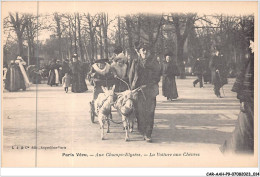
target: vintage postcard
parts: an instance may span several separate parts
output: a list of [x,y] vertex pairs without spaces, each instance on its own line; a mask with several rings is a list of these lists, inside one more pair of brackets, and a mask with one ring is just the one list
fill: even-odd
[[258,50],[258,1],[210,2],[140,2],[91,2],[75,1],[71,2],[39,1],[30,2],[2,1],[1,15],[2,57],[1,91],[2,167],[258,167],[258,75]]

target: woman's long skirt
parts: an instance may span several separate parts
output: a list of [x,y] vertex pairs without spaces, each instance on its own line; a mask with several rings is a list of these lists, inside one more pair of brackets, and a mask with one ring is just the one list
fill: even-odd
[[253,103],[245,102],[245,112],[240,112],[238,116],[238,119],[236,123],[235,129],[232,134],[230,139],[225,141],[223,145],[219,148],[223,153],[232,152],[230,153],[235,153],[252,154],[254,151],[254,107]]
[[17,66],[10,66],[8,70],[7,69],[5,84],[5,89],[11,92],[17,91],[21,89],[26,90],[26,88],[25,84],[24,79],[20,70]]
[[162,86],[162,90],[163,96],[167,97],[169,99],[177,99],[178,97],[177,85],[176,84],[175,77],[171,77],[165,76],[163,77]]

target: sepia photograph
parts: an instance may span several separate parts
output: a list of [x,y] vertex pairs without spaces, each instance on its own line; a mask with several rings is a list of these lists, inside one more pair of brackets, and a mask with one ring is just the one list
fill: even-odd
[[258,1],[210,2],[140,2],[91,2],[41,1],[29,2],[1,1],[1,8],[1,42],[2,49],[1,100],[1,139],[2,167],[204,167],[258,167],[258,67],[258,39]]

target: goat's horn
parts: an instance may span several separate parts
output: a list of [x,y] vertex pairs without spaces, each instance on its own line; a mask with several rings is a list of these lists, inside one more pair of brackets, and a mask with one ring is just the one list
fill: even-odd
[[137,88],[133,90],[132,89],[132,93],[134,93],[140,90],[140,87]]

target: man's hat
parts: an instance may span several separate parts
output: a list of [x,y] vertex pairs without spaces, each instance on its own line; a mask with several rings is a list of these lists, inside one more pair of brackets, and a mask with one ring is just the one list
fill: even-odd
[[109,60],[107,59],[99,59],[94,62],[96,63],[109,63]]

